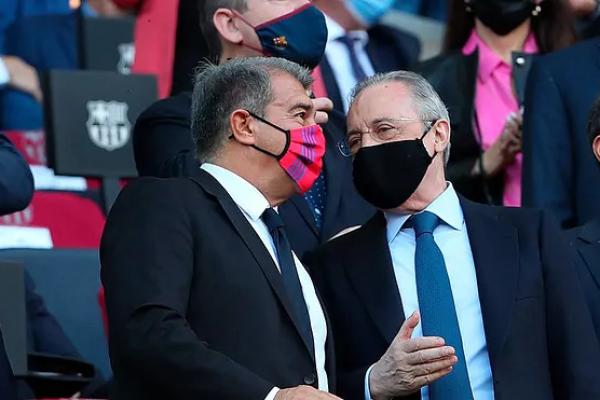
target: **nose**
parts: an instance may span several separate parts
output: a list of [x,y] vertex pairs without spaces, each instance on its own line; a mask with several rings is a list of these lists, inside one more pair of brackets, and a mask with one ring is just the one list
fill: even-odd
[[361,143],[361,147],[370,147],[380,144],[374,140],[369,132],[363,132],[362,134]]

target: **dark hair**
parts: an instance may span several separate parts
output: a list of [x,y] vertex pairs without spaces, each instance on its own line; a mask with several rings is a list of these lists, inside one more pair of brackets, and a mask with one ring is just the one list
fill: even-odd
[[241,13],[247,10],[247,0],[198,0],[199,19],[199,23],[208,47],[210,58],[218,59],[222,51],[222,48],[219,34],[214,24],[213,19],[214,14],[219,8],[223,8],[235,10]]
[[[574,43],[576,39],[576,35],[574,27],[574,18],[571,10],[564,0],[544,0],[540,3],[541,11],[539,15],[531,18],[531,28],[537,42],[540,53],[548,53],[568,46]],[[467,11],[467,6],[464,0],[449,0],[449,12],[447,28],[444,41],[444,48],[446,51],[460,49],[465,45],[475,25],[475,15],[471,12]]]
[[285,59],[273,57],[241,57],[219,65],[211,64],[203,64],[197,73],[195,85],[192,95],[191,122],[192,138],[195,144],[197,159],[201,162],[209,161],[215,157],[230,135],[229,120],[232,112],[238,109],[244,109],[263,117],[266,107],[274,100],[270,77],[275,73],[279,72],[287,74],[299,81],[305,89],[309,89],[313,81],[309,70]]
[[600,96],[594,103],[590,112],[587,127],[590,142],[592,145],[594,141],[600,134]]

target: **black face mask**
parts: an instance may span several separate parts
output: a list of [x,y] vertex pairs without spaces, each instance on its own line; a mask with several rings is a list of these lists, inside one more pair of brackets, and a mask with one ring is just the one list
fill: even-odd
[[375,146],[361,148],[357,153],[353,163],[353,176],[355,187],[364,199],[378,209],[392,209],[401,205],[416,191],[435,155],[429,156],[423,143],[423,139],[431,129],[429,129],[419,139],[390,142]]
[[505,35],[511,32],[530,17],[536,5],[533,0],[473,0],[468,4],[478,19],[498,35]]

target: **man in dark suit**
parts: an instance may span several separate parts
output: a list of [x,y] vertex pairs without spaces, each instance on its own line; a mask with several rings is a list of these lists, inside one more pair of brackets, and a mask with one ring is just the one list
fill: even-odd
[[33,178],[29,167],[25,161],[12,144],[4,135],[0,133],[0,215],[6,215],[24,209],[29,203],[33,195]]
[[322,293],[335,335],[339,394],[346,399],[402,398],[439,400],[492,399],[530,400],[600,398],[600,373],[597,367],[600,347],[593,333],[591,319],[558,228],[549,217],[539,211],[481,205],[459,197],[445,177],[445,164],[449,156],[450,124],[446,108],[430,84],[420,76],[410,72],[400,71],[371,78],[357,88],[348,118],[350,151],[354,156],[354,180],[360,193],[381,211],[361,228],[330,242],[308,258],[316,285]]
[[4,400],[17,400],[17,391],[16,382],[12,370],[11,366],[7,357],[3,339],[1,329],[0,332],[0,397]]
[[[375,212],[356,192],[351,181],[351,160],[342,154],[339,147],[344,142],[345,132],[338,129],[334,123],[328,123],[324,129],[327,140],[324,173],[312,190],[304,196],[295,195],[279,209],[285,222],[293,248],[300,255],[315,248],[346,228],[362,224]],[[184,93],[154,104],[139,117],[133,135],[136,164],[140,176],[172,177],[177,176],[197,176],[200,172],[198,162],[195,158],[190,131],[190,115],[191,97],[189,93]],[[256,51],[246,47],[244,40],[256,40],[256,34],[248,31],[235,15],[223,13],[215,0],[208,0],[201,12],[201,21],[210,51],[224,61],[234,58],[259,55]],[[257,24],[288,13],[290,2],[284,7],[275,7],[267,0],[248,1],[248,8],[237,10],[245,19],[254,18]],[[324,99],[315,99],[318,108],[330,108],[330,103]],[[319,112],[317,119],[320,124],[327,121],[327,115]],[[318,20],[310,20],[310,29],[319,29]],[[234,9],[240,3],[232,1],[229,8]],[[239,26],[241,30],[233,31],[228,29],[232,26]],[[306,2],[300,0],[299,5],[304,6]]]
[[597,167],[597,163],[590,151],[586,131],[587,117],[593,103],[600,93],[600,37],[576,45],[570,48],[541,57],[534,62],[529,76],[526,93],[523,132],[523,205],[551,210],[558,218],[563,227],[579,226],[594,218],[600,217],[600,185],[589,184],[600,181],[600,171]]
[[[597,336],[600,338],[600,217],[595,219],[583,226],[572,230],[568,232],[570,243],[576,250],[578,254],[577,263],[578,271],[587,301],[590,308]],[[598,162],[598,166],[600,169],[600,97],[594,105],[590,114],[588,125],[589,138],[592,145],[593,154]]]
[[193,96],[192,127],[198,158],[204,163],[196,177],[166,179],[144,178],[132,183],[121,193],[108,218],[101,246],[102,278],[106,294],[111,360],[115,378],[115,399],[181,399],[200,398],[242,400],[337,399],[325,391],[334,388],[333,347],[325,316],[309,275],[292,251],[276,207],[294,194],[306,191],[319,176],[324,150],[323,132],[315,122],[315,108],[307,94],[312,82],[308,70],[281,58],[254,57],[237,59],[217,66],[208,66],[198,76]]
[[[350,0],[315,0],[314,4],[326,14],[329,35],[325,56],[319,65],[327,93],[334,103],[334,108],[340,115],[345,116],[348,110],[348,99],[351,89],[359,82],[376,73],[387,72],[408,68],[418,61],[420,50],[420,42],[414,35],[378,23],[379,19],[392,7],[392,1],[371,2],[360,7],[354,7]],[[336,120],[341,130],[345,132],[345,117]]]

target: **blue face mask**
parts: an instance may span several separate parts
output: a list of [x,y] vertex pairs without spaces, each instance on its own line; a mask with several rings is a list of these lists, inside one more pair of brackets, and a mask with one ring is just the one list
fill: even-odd
[[312,4],[308,3],[292,12],[261,24],[257,26],[253,26],[238,13],[234,11],[239,18],[255,30],[261,43],[262,49],[258,49],[244,43],[242,44],[267,56],[283,58],[297,63],[310,69],[314,69],[320,62],[324,54],[327,41],[328,33],[324,15]]
[[347,7],[361,23],[367,26],[371,26],[378,22],[385,13],[391,8],[395,1],[396,0],[346,0]]

